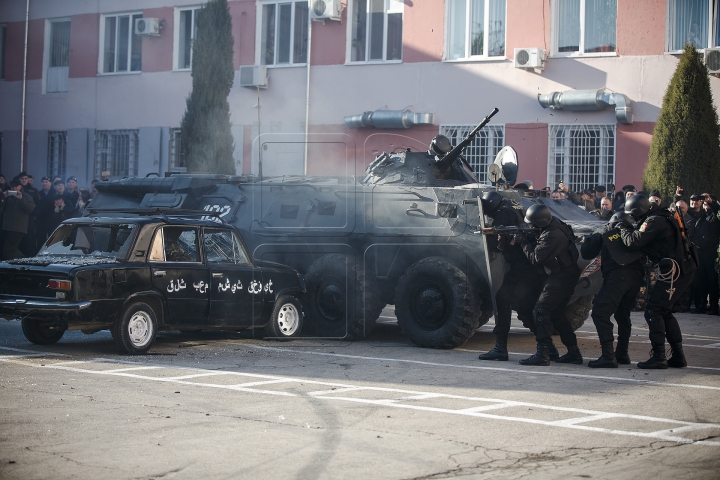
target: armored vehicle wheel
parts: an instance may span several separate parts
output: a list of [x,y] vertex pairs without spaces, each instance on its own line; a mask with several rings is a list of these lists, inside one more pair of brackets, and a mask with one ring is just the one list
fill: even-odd
[[317,260],[310,266],[305,275],[307,293],[303,300],[308,326],[317,335],[350,339],[363,338],[371,332],[382,310],[379,290],[364,273],[361,265],[356,265],[348,256],[340,254],[329,254]]
[[155,313],[151,307],[145,303],[140,302],[129,305],[126,310],[113,326],[114,331],[113,337],[117,346],[124,352],[131,354],[142,354],[147,352],[155,340],[158,322]]
[[40,321],[28,319],[23,319],[21,323],[23,333],[30,342],[40,345],[49,345],[57,343],[64,335],[65,331],[63,330],[52,329],[46,326],[40,324]]
[[464,272],[451,262],[441,257],[430,257],[418,261],[409,268],[400,279],[395,294],[395,313],[402,331],[414,343],[420,346],[435,348],[453,348],[459,346],[472,336],[477,319],[474,297],[471,293],[470,281]]
[[299,336],[302,329],[303,317],[300,301],[292,296],[281,296],[276,301],[268,323],[265,328],[265,336],[283,339],[289,339]]

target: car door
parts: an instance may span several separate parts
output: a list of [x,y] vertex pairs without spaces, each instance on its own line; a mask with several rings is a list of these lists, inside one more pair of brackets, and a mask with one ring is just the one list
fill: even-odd
[[156,231],[151,250],[149,261],[151,268],[153,286],[165,297],[168,308],[165,323],[169,325],[202,325],[207,323],[209,296],[209,275],[207,267],[201,260],[198,228],[190,226],[163,226]]
[[263,285],[259,270],[254,267],[236,234],[229,229],[215,228],[204,228],[203,233],[203,244],[207,264],[210,274],[210,322],[216,325],[231,327],[251,327],[259,318],[261,311]]

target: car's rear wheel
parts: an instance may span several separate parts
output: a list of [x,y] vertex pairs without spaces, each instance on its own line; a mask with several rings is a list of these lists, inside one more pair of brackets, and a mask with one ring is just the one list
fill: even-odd
[[137,302],[126,308],[122,315],[115,323],[113,327],[114,331],[113,337],[117,346],[124,352],[131,354],[144,354],[150,349],[156,337],[158,321],[154,311],[148,304],[141,302]]
[[49,345],[57,343],[63,336],[65,332],[64,330],[53,329],[47,326],[43,325],[37,320],[27,319],[28,318],[22,320],[22,330],[26,338],[32,343],[40,345]]
[[265,337],[273,337],[281,339],[289,339],[299,336],[302,329],[303,319],[301,304],[299,300],[291,296],[281,296],[276,301],[269,321],[265,328]]

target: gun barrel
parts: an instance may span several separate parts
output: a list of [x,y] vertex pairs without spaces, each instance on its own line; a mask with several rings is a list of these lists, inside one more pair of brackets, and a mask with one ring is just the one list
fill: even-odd
[[466,138],[443,157],[438,163],[438,167],[443,170],[449,167],[461,155],[463,151],[473,140],[479,131],[481,129],[487,124],[494,115],[498,113],[499,109],[495,107],[490,114],[484,118],[482,122],[470,132]]

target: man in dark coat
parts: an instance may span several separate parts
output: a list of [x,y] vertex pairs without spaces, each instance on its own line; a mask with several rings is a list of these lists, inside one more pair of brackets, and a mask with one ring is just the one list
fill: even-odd
[[557,363],[566,363],[583,364],[583,359],[577,344],[577,339],[569,322],[565,316],[564,311],[570,300],[580,276],[581,271],[577,264],[578,253],[574,243],[574,236],[571,227],[553,216],[547,206],[542,204],[536,204],[527,209],[525,222],[541,229],[541,233],[535,242],[528,238],[519,239],[524,253],[530,262],[540,272],[544,272],[548,274],[542,285],[542,291],[533,309],[536,331],[537,353],[519,363],[523,365],[549,365],[549,355],[552,338],[553,328],[559,332],[562,342],[568,349],[568,353],[556,359]]
[[[650,201],[644,195],[637,195],[626,202],[626,212],[632,215],[641,226],[636,230],[620,225],[622,241],[629,249],[642,251],[656,266],[656,282],[650,291],[645,310],[645,318],[649,327],[649,335],[652,346],[652,356],[648,361],[638,363],[638,368],[649,369],[665,369],[669,367],[680,368],[687,366],[682,346],[682,334],[677,320],[672,313],[672,308],[692,282],[694,270],[698,267],[683,236],[685,234],[678,221],[681,217]],[[665,342],[666,338],[672,349],[672,356],[668,361],[665,351]]]
[[20,243],[27,233],[29,218],[35,207],[32,197],[22,192],[22,185],[18,179],[13,179],[10,183],[10,190],[4,192],[0,198],[0,213],[2,213],[2,228],[4,236],[3,255],[3,259],[8,260],[17,258],[21,258],[25,256],[19,248]]
[[[642,257],[626,265],[622,265],[614,260],[603,240],[603,235],[612,230],[620,223],[633,227],[631,217],[623,212],[618,212],[613,216],[608,224],[587,237],[581,247],[581,254],[584,259],[591,260],[600,254],[603,285],[593,301],[592,318],[597,330],[602,350],[601,358],[587,363],[590,368],[617,368],[619,364],[631,364],[628,349],[631,330],[631,311],[643,282],[644,270]],[[611,318],[614,314],[618,327],[617,348],[613,352],[613,326]]]
[[[479,356],[479,360],[493,360],[508,361],[507,342],[511,324],[511,314],[514,307],[518,314],[528,320],[532,319],[532,309],[540,293],[545,275],[537,271],[527,259],[519,243],[516,243],[511,235],[502,235],[499,240],[494,237],[488,237],[488,249],[502,252],[506,264],[510,266],[509,271],[505,274],[502,285],[496,295],[496,302],[497,314],[493,332],[496,336],[496,345],[492,350]],[[493,226],[517,226],[523,222],[522,207],[502,197],[499,193],[492,191],[484,194],[481,200],[484,214],[493,219]],[[553,345],[552,350],[556,359],[559,355]]]
[[[718,289],[718,278],[714,263],[720,237],[720,222],[717,217],[720,206],[717,202],[713,201],[709,194],[702,194],[702,205],[700,213],[694,221],[692,233],[690,237],[693,243],[699,247],[699,254],[700,262],[694,278],[691,290],[696,308],[695,313],[706,313],[714,315],[718,315],[718,305],[720,293]],[[709,309],[706,305],[709,296]]]

